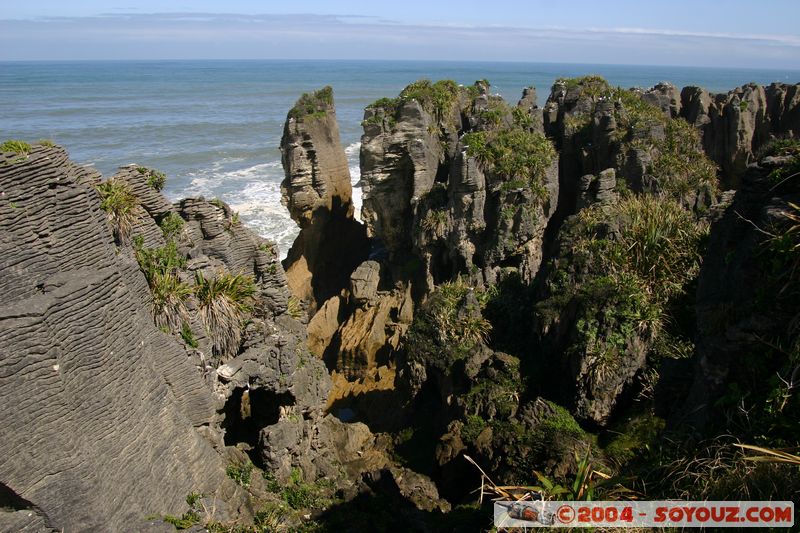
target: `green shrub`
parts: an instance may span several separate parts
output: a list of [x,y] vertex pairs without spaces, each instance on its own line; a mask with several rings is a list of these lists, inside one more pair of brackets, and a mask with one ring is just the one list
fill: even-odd
[[566,78],[563,77],[556,80],[554,85],[563,85],[568,89],[574,89],[581,87],[585,94],[592,96],[599,96],[611,89],[608,83],[602,76],[596,75],[587,75],[582,77]]
[[459,277],[456,281],[442,283],[432,295],[415,317],[405,343],[406,350],[412,357],[425,359],[438,356],[447,359],[458,359],[464,357],[470,349],[479,343],[486,342],[491,331],[491,324],[479,314],[480,309],[468,309],[461,305],[471,290]]
[[169,241],[176,239],[182,233],[185,222],[181,216],[175,212],[171,212],[163,218],[159,224],[165,239]]
[[243,326],[245,316],[251,312],[257,290],[252,277],[241,274],[235,275],[225,272],[220,272],[214,278],[206,279],[199,270],[195,275],[195,285],[194,292],[198,302],[200,317],[211,339],[214,353],[223,357],[234,355],[238,351],[241,339],[241,330]]
[[301,121],[306,118],[321,118],[326,116],[327,109],[333,106],[333,89],[329,85],[312,93],[303,93],[288,114],[289,117]]
[[[662,303],[683,291],[687,283],[697,275],[701,260],[701,245],[708,231],[707,225],[698,221],[675,200],[648,195],[627,197],[612,205],[607,206],[595,205],[581,212],[579,216],[586,226],[584,236],[575,246],[593,250],[601,263],[597,265],[601,271],[611,274],[622,272],[630,273],[642,280],[646,291]],[[597,239],[598,226],[604,220],[620,220],[623,225],[616,239]]]
[[302,472],[297,468],[293,468],[291,474],[289,482],[281,491],[281,497],[291,508],[296,510],[307,509],[316,509],[324,507],[330,503],[330,499],[325,495],[332,490],[332,484],[323,480],[319,480],[313,483],[303,481]]
[[671,121],[660,108],[645,101],[641,98],[641,94],[635,91],[618,87],[602,92],[601,96],[617,102],[614,113],[617,123],[617,137],[621,140],[632,137],[636,132],[648,131],[654,127],[666,124]]
[[95,186],[101,198],[100,208],[105,211],[115,233],[115,236],[120,243],[127,240],[131,228],[136,218],[137,211],[140,204],[138,199],[126,182],[112,178]]
[[477,159],[495,174],[507,180],[522,179],[527,181],[529,187],[541,199],[546,198],[547,191],[544,185],[545,173],[558,156],[552,142],[543,135],[515,127],[496,131],[482,131],[465,134],[462,138],[462,142],[467,148],[467,155]]
[[659,190],[668,194],[681,202],[689,195],[700,190],[706,190],[715,195],[718,189],[717,167],[705,154],[701,149],[698,130],[683,119],[670,119],[666,122],[665,131],[665,139],[653,142],[658,152],[647,170],[657,179]]
[[140,267],[148,281],[156,274],[174,274],[186,265],[186,260],[184,256],[180,254],[174,242],[168,242],[165,246],[158,248],[144,248],[140,245],[136,247],[136,257]]
[[515,107],[512,111],[512,115],[514,124],[526,130],[533,128],[533,118],[528,110],[524,109],[520,107]]
[[8,140],[0,144],[0,153],[6,153],[10,152],[22,156],[28,155],[31,152],[32,148],[30,144],[24,141],[11,139],[13,140]]
[[49,139],[39,139],[36,144],[41,146],[48,147],[54,147],[56,146],[53,140]]
[[145,167],[137,167],[137,171],[141,174],[146,176],[146,184],[155,190],[160,192],[164,188],[166,181],[166,175],[162,172],[153,169],[149,169]]
[[495,127],[502,125],[504,117],[510,116],[516,118],[511,108],[505,102],[502,98],[492,96],[488,100],[488,104],[486,108],[478,111],[477,116],[483,125]]
[[178,278],[178,270],[185,266],[185,259],[178,251],[174,242],[170,241],[165,247],[148,249],[136,246],[136,258],[150,288],[152,300],[152,312],[155,323],[160,327],[165,327],[169,332],[177,330],[186,318],[187,314],[185,302],[192,292],[189,286]]
[[440,80],[434,83],[427,79],[422,79],[410,84],[401,91],[399,98],[402,101],[416,100],[425,110],[433,115],[438,120],[443,119],[457,100],[459,95],[459,88],[456,82],[452,80]]
[[248,461],[240,464],[229,464],[226,469],[226,475],[239,485],[245,488],[249,488],[251,481],[251,475],[254,467],[253,464]]
[[487,427],[487,423],[480,415],[468,415],[464,424],[461,430],[461,436],[464,441],[468,443],[474,443],[479,435]]

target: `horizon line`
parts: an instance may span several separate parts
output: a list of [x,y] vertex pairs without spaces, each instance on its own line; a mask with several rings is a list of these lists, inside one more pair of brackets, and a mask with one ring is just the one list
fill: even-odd
[[192,61],[203,62],[254,62],[265,61],[288,62],[367,62],[372,63],[385,62],[400,63],[405,62],[428,63],[465,63],[488,64],[498,63],[509,64],[536,65],[559,65],[613,67],[677,68],[694,69],[734,70],[755,71],[786,71],[800,73],[800,68],[782,67],[730,67],[711,65],[649,64],[637,63],[589,63],[565,61],[560,62],[546,61],[500,60],[448,59],[398,59],[340,58],[235,58],[206,58],[117,58],[113,59],[103,58],[47,59],[0,59],[0,63],[63,63],[86,62],[102,63],[121,62],[188,62]]

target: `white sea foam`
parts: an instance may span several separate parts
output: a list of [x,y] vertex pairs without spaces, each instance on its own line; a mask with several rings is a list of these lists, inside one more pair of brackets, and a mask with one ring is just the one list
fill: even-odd
[[183,191],[179,191],[179,196],[204,196],[208,198],[219,197],[240,213],[242,221],[260,235],[276,242],[281,253],[281,259],[285,257],[299,231],[295,222],[291,219],[287,210],[281,204],[280,184],[283,177],[281,161],[272,161],[234,170],[224,170],[225,162],[216,162],[209,167],[189,174],[189,186]]
[[362,196],[362,191],[360,183],[361,178],[359,157],[361,142],[356,142],[349,145],[345,148],[345,153],[347,157],[351,179],[352,189],[352,200],[354,207],[354,215],[357,220],[361,221],[361,211],[363,203]]
[[[231,169],[227,168],[233,161],[221,160],[215,162],[208,167],[186,174],[190,184],[183,190],[178,192],[177,197],[196,196],[222,199],[240,214],[242,221],[260,235],[277,242],[281,255],[284,259],[299,231],[297,224],[290,217],[288,211],[281,203],[281,195],[280,184],[283,178],[282,165],[279,159],[242,168]],[[345,148],[353,187],[353,201],[356,219],[361,219],[362,195],[360,184],[359,152],[361,144],[357,142],[349,145]]]

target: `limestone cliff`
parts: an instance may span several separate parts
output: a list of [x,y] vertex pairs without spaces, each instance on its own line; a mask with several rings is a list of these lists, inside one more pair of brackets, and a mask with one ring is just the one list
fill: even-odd
[[282,201],[300,227],[301,231],[284,262],[290,289],[295,296],[304,301],[311,315],[328,299],[337,294],[347,282],[350,273],[366,256],[367,241],[363,228],[353,217],[349,168],[341,145],[331,87],[326,87],[312,94],[304,94],[289,112],[281,141],[282,160],[286,177],[282,184]]
[[[214,420],[216,403],[184,346],[155,326],[142,296],[148,287],[135,262],[121,261],[94,186],[98,176],[70,162],[64,149],[39,146],[26,156],[3,154],[0,166],[1,285],[5,297],[0,316],[0,380],[4,409],[0,419],[4,452],[0,461],[0,480],[4,501],[19,502],[13,507],[29,511],[46,527],[61,530],[113,530],[140,529],[145,516],[181,508],[185,496],[194,489],[214,494],[233,487],[225,475],[225,462],[200,432]],[[8,518],[8,513],[1,512],[0,529]]]
[[499,96],[489,94],[489,83],[481,80],[471,87],[459,87],[448,81],[432,83],[423,80],[407,86],[395,100],[378,100],[365,111],[361,156],[364,187],[364,219],[369,233],[386,247],[391,280],[411,280],[417,299],[433,290],[435,285],[462,275],[480,283],[496,281],[503,267],[515,268],[527,281],[534,278],[541,260],[541,240],[548,221],[558,203],[557,158],[541,130],[541,111],[535,108],[535,93],[527,89],[517,107],[508,106]]

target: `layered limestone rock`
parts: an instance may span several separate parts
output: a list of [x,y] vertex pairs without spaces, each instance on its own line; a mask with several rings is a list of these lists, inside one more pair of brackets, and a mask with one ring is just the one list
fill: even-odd
[[[111,530],[138,529],[145,516],[182,508],[186,494],[194,490],[220,494],[233,487],[225,475],[225,462],[199,430],[214,421],[216,402],[183,346],[155,326],[141,293],[148,288],[140,271],[121,260],[94,186],[98,175],[72,164],[62,148],[35,147],[28,157],[4,154],[0,166],[0,215],[2,259],[0,281],[5,297],[0,315],[1,377],[0,395],[6,408],[0,416],[4,452],[0,461],[0,480],[4,500],[20,501],[39,523],[58,530]],[[6,524],[6,513],[0,513],[0,524]]]
[[720,167],[725,188],[738,188],[740,180],[750,163],[754,162],[759,149],[774,137],[793,136],[800,127],[800,86],[774,83],[767,87],[752,84],[744,85],[725,94],[711,94],[700,87],[686,87],[681,91],[682,116],[701,131],[705,151]]
[[[171,205],[158,192],[153,170],[134,166],[125,167],[105,183],[98,174],[72,164],[61,148],[36,147],[29,155],[4,154],[0,166],[3,266],[0,281],[8,300],[0,313],[4,404],[16,406],[4,414],[2,441],[7,452],[0,462],[0,495],[11,511],[0,513],[0,529],[116,530],[157,528],[143,517],[181,513],[187,493],[198,492],[215,512],[207,520],[248,520],[259,503],[225,474],[229,465],[249,460],[274,469],[279,480],[287,480],[292,468],[300,468],[306,480],[332,475],[344,463],[356,473],[361,468],[384,468],[389,460],[376,449],[374,462],[346,463],[362,444],[372,450],[370,434],[323,416],[332,383],[323,362],[308,353],[305,327],[289,313],[287,282],[274,244],[245,229],[228,206],[217,200],[187,199]],[[208,302],[197,292],[202,281],[215,298],[228,298],[227,306],[240,306],[247,297],[246,320],[210,321]],[[240,279],[241,297],[212,280]],[[112,203],[108,186],[125,205]],[[303,431],[286,432],[298,420]],[[44,401],[53,416],[40,415]],[[337,483],[353,484],[337,474]],[[342,439],[350,443],[341,452]]]
[[310,94],[303,95],[288,114],[281,143],[282,160],[286,177],[282,184],[282,201],[301,230],[284,262],[291,293],[305,302],[311,316],[327,300],[338,293],[346,284],[351,272],[366,256],[368,246],[363,226],[353,219],[352,192],[346,156],[341,145],[331,87],[327,87]]
[[423,81],[409,85],[395,100],[379,100],[365,110],[361,150],[362,176],[364,184],[364,220],[370,234],[386,248],[390,279],[411,281],[417,300],[432,291],[435,285],[459,275],[470,277],[477,283],[494,282],[503,268],[513,268],[529,280],[535,276],[541,260],[541,241],[546,225],[558,202],[557,161],[541,131],[541,111],[535,107],[535,92],[528,88],[515,109],[496,96],[489,94],[489,82],[481,81],[468,89],[443,80],[433,84]]
[[288,114],[281,146],[286,179],[283,186],[284,202],[302,229],[286,261],[290,286],[294,294],[309,303],[309,348],[317,358],[325,360],[330,368],[351,376],[363,376],[365,372],[387,364],[399,344],[400,336],[410,322],[410,297],[405,289],[392,289],[381,283],[380,264],[375,261],[366,261],[368,248],[364,226],[353,219],[349,173],[344,152],[340,144],[332,95],[327,87],[310,95],[304,95]]

